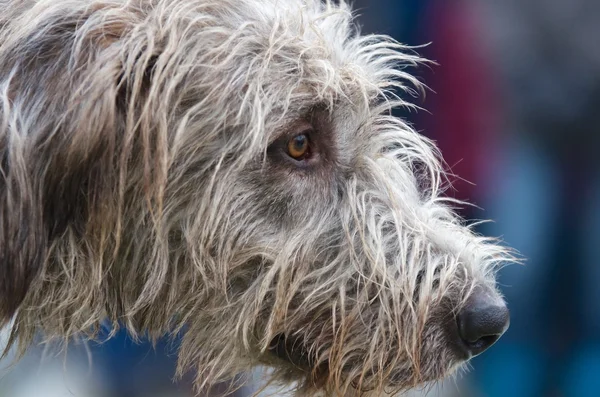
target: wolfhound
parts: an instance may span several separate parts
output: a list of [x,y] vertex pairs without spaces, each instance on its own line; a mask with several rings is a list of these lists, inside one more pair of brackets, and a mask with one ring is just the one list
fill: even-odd
[[14,320],[11,341],[25,348],[36,340],[67,342],[77,337],[94,338],[104,323],[150,339],[176,333],[185,335],[179,351],[179,372],[195,370],[198,389],[231,378],[261,364],[272,367],[273,381],[297,384],[297,393],[337,395],[394,393],[447,376],[499,339],[508,326],[509,314],[494,281],[498,267],[514,259],[510,251],[497,242],[475,234],[454,212],[455,203],[444,197],[447,175],[434,145],[390,112],[420,90],[422,85],[405,69],[422,61],[413,51],[384,36],[360,36],[346,1],[284,0],[0,0],[0,324]]

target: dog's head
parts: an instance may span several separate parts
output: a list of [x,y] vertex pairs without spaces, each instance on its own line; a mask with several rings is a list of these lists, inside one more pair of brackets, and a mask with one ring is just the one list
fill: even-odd
[[27,342],[38,329],[50,337],[93,331],[104,317],[137,333],[148,332],[153,338],[172,331],[186,331],[180,354],[181,370],[196,367],[201,387],[261,364],[275,366],[274,377],[339,394],[354,390],[401,390],[448,375],[468,359],[491,345],[507,329],[508,312],[495,286],[494,274],[500,264],[512,259],[506,249],[474,233],[453,213],[451,200],[443,199],[444,173],[434,145],[389,112],[396,106],[409,106],[396,93],[413,94],[420,84],[404,70],[421,60],[409,50],[386,37],[358,35],[348,5],[306,0],[146,0],[7,1],[0,39],[0,146],[3,230],[0,241],[2,314],[6,319],[17,311],[15,334]]

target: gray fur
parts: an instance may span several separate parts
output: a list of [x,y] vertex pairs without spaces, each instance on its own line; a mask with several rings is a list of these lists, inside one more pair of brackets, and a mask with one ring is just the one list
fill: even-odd
[[[321,392],[332,395],[395,392],[450,375],[465,362],[453,353],[445,327],[476,285],[495,291],[495,270],[513,257],[503,246],[473,233],[452,210],[453,201],[443,198],[445,175],[435,146],[389,112],[394,106],[411,106],[391,93],[397,88],[413,95],[421,86],[404,68],[421,62],[417,55],[386,37],[357,34],[348,4],[303,0],[0,0],[0,267],[0,323],[14,318],[13,339],[25,349],[39,332],[45,341],[68,341],[81,335],[94,338],[104,320],[139,337],[185,332],[179,355],[179,374],[194,368],[199,389],[260,365],[273,366],[273,381],[299,382],[298,394]],[[296,164],[276,148],[309,125],[319,157],[311,165]],[[273,342],[284,337],[302,346],[304,365],[294,365],[273,354]]]

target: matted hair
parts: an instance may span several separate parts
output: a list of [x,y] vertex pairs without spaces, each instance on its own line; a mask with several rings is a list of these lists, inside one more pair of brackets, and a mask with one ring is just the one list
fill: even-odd
[[[421,84],[404,69],[421,61],[408,49],[384,36],[360,36],[352,23],[352,14],[346,2],[299,0],[0,0],[0,323],[15,319],[11,340],[27,347],[39,331],[44,340],[68,340],[78,334],[93,338],[105,319],[115,331],[123,326],[136,338],[185,332],[179,355],[179,373],[195,367],[200,389],[261,364],[275,366],[274,380],[300,381],[304,389],[343,395],[351,390],[401,390],[447,375],[464,361],[453,356],[444,328],[475,287],[482,286],[496,293],[494,274],[499,265],[514,258],[496,242],[474,234],[452,210],[453,202],[443,197],[444,173],[435,146],[389,112],[394,106],[411,106],[393,93],[398,90],[414,94]],[[311,164],[292,164],[280,154],[277,146],[309,124],[318,158]],[[302,344],[302,353],[289,364],[272,352]]]

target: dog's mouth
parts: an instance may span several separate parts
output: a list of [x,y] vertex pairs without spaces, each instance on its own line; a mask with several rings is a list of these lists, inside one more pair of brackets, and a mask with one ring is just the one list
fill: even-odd
[[301,337],[295,336],[290,336],[283,334],[278,334],[271,342],[269,348],[270,354],[291,365],[294,369],[303,373],[307,380],[307,386],[318,388],[324,386],[329,377],[329,360],[319,361],[315,353],[311,351]]
[[313,367],[316,361],[312,355],[311,355],[303,342],[297,337],[291,337],[283,334],[279,334],[270,342],[269,349],[270,353],[283,360],[295,366],[304,371],[310,371]]

